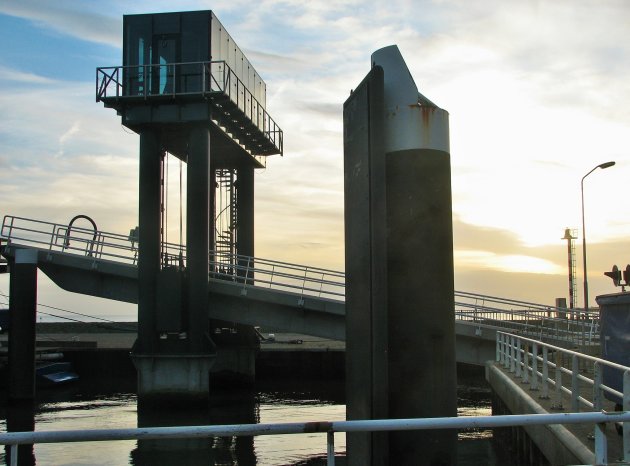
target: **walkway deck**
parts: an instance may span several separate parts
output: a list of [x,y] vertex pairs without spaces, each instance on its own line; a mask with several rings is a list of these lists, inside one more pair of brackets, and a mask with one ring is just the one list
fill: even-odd
[[[595,464],[594,443],[594,425],[573,425],[533,426],[524,428],[530,437],[552,465],[583,464]],[[510,414],[540,414],[564,412],[571,412],[571,398],[565,394],[561,397],[563,409],[559,409],[555,391],[550,386],[549,399],[541,398],[541,390],[531,390],[529,383],[524,383],[522,377],[518,377],[498,363],[490,360],[486,366],[486,378],[494,392],[507,408]],[[606,429],[606,435],[608,442],[608,456],[610,462],[623,461],[622,438],[610,424]],[[582,384],[579,388],[580,396],[586,399],[593,399],[593,387]],[[604,411],[614,411],[614,404],[606,399],[604,403]]]

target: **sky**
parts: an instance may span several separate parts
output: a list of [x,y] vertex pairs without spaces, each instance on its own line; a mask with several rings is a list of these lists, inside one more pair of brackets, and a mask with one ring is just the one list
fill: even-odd
[[[599,164],[613,160],[616,166],[591,173],[584,183],[590,297],[619,291],[602,272],[630,263],[630,222],[627,215],[627,182],[630,172],[630,5],[627,0],[391,0],[387,2],[363,0],[275,0],[157,1],[1,0],[0,5],[0,111],[0,213],[66,224],[76,214],[89,214],[103,231],[126,233],[137,224],[138,136],[122,126],[114,111],[95,102],[95,68],[122,64],[122,18],[123,14],[212,9],[267,84],[267,110],[284,132],[284,157],[270,156],[265,170],[256,171],[256,256],[340,270],[344,268],[342,104],[369,70],[371,53],[382,47],[397,44],[422,94],[450,113],[455,279],[455,289],[548,304],[558,297],[568,298],[568,259],[564,228],[576,229],[578,304],[582,303],[582,271],[581,178]],[[40,273],[39,302],[123,321],[135,313],[133,306],[75,296],[57,289]],[[8,294],[8,276],[0,276],[0,293]],[[171,239],[179,235],[175,224],[169,223]],[[178,164],[171,160],[172,172],[177,174]]]

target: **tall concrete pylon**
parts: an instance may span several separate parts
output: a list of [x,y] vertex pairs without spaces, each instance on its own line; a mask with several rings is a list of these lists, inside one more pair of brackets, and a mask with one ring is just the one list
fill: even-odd
[[[448,113],[420,94],[397,47],[390,45],[372,54],[372,69],[344,105],[345,225],[346,261],[347,419],[409,418],[457,416],[455,344],[452,222]],[[350,465],[418,465],[451,465],[456,463],[457,431],[418,431],[348,435],[348,459]]]

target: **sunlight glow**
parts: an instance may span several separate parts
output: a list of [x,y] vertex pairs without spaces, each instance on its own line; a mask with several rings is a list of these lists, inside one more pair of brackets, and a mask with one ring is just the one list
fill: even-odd
[[454,251],[455,268],[461,267],[466,268],[479,268],[516,273],[533,273],[554,275],[564,273],[563,269],[559,266],[547,260],[535,257],[522,255],[501,255],[483,251]]

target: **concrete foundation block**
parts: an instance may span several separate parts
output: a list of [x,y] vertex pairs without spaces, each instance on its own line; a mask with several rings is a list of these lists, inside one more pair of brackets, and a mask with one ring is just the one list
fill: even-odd
[[179,402],[204,402],[209,400],[209,374],[216,358],[215,354],[153,354],[149,355],[141,354],[132,354],[132,358],[138,374],[138,397],[143,399],[172,400]]

